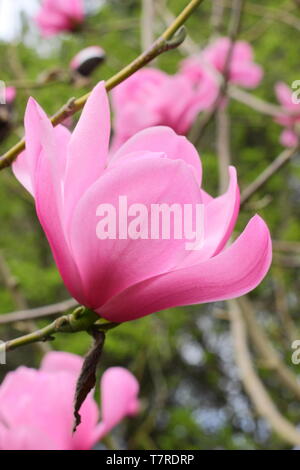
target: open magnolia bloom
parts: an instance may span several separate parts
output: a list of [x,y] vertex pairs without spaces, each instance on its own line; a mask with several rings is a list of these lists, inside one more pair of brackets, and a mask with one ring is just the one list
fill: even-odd
[[[248,88],[254,88],[258,86],[263,76],[263,69],[253,61],[253,50],[250,44],[245,41],[236,41],[233,46],[230,38],[222,37],[215,40],[210,44],[199,54],[186,59],[182,63],[181,72],[193,81],[197,80],[199,73],[202,73],[203,67],[207,64],[221,74],[225,74],[227,58],[230,53],[230,59],[228,70],[228,82]],[[232,53],[230,51],[232,46]]]
[[216,100],[218,93],[218,86],[214,77],[210,72],[203,69],[196,82],[193,83],[182,74],[171,75],[154,68],[146,68],[138,71],[115,88],[112,93],[114,115],[115,113],[114,129],[115,133],[112,148],[116,149],[137,132],[151,126],[163,125],[171,127],[176,133],[184,135],[189,131],[199,112],[208,109]]
[[[109,155],[110,117],[108,98],[103,82],[95,87],[85,106],[79,121],[72,135],[62,126],[54,128],[46,115],[33,99],[29,101],[25,117],[26,152],[19,156],[13,167],[16,176],[34,197],[38,216],[46,234],[62,277],[71,294],[79,303],[92,309],[108,320],[116,322],[128,321],[170,307],[221,300],[240,296],[256,287],[268,271],[271,260],[271,242],[268,228],[259,216],[253,217],[239,238],[230,247],[225,248],[233,229],[239,210],[239,193],[235,168],[230,168],[230,182],[227,192],[219,198],[212,198],[201,189],[201,163],[196,149],[185,137],[177,135],[168,127],[154,127],[143,130],[130,139],[113,155]],[[118,208],[120,196],[125,197],[133,215],[138,204],[147,209],[139,224],[146,227],[153,203],[204,208],[204,235],[201,245],[194,251],[186,250],[186,237],[179,238],[173,233],[168,239],[162,236],[146,238],[135,231],[132,236],[126,236],[118,226],[113,236],[98,236],[97,231],[101,210],[105,207]],[[126,221],[121,212],[118,212],[119,222],[124,225]]]
[[23,367],[19,367],[16,371],[8,373],[0,387],[0,450],[89,450],[107,434],[114,427],[127,416],[133,416],[138,412],[139,406],[137,398],[139,390],[138,382],[129,371],[121,367],[113,367],[106,370],[101,379],[101,413],[102,421],[98,424],[99,414],[98,406],[90,393],[81,408],[82,422],[73,435],[72,431],[74,418],[72,406],[76,383],[84,360],[80,357],[66,352],[49,352],[44,358],[39,370]]
[[42,6],[35,19],[36,22],[43,36],[47,37],[55,35],[63,31],[71,31],[76,30],[79,25],[84,21],[84,9],[83,0],[43,0]]

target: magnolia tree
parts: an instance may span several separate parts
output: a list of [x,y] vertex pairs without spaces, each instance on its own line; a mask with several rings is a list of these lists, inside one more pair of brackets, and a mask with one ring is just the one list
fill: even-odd
[[[211,2],[198,0],[165,2],[161,0],[98,2],[43,0],[34,16],[27,17],[12,45],[3,38],[3,75],[1,83],[0,126],[3,205],[0,215],[5,232],[1,237],[0,272],[3,281],[1,326],[0,449],[30,450],[123,449],[288,448],[300,445],[299,414],[293,404],[300,396],[297,365],[300,359],[295,310],[298,301],[297,282],[298,225],[295,201],[299,196],[296,166],[283,166],[298,155],[300,109],[295,78],[274,63],[279,39],[268,32],[267,16],[292,28],[300,22],[297,2],[278,10],[241,0]],[[93,393],[100,381],[101,415]],[[275,51],[265,45],[269,33]],[[270,271],[273,243],[275,267]],[[138,381],[143,385],[140,402]],[[280,383],[284,398],[277,391]],[[253,21],[255,14],[264,18]]]

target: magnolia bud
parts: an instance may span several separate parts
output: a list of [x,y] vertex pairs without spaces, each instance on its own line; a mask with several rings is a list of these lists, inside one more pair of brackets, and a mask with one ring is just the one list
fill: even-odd
[[96,68],[104,61],[106,56],[105,52],[101,47],[97,46],[90,46],[80,51],[72,60],[70,64],[71,69],[81,75],[85,77],[91,75]]

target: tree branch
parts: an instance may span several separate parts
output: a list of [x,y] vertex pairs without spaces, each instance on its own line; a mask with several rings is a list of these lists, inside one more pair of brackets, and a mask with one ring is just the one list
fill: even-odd
[[54,335],[58,333],[73,333],[90,330],[91,327],[97,327],[99,331],[106,331],[116,327],[118,323],[101,322],[101,318],[93,311],[84,307],[78,307],[73,313],[59,317],[55,321],[43,328],[34,332],[12,340],[10,340],[0,345],[0,352],[12,350],[22,346],[41,341],[45,341],[52,340]]
[[241,196],[241,206],[243,206],[250,198],[254,193],[263,187],[270,178],[278,171],[289,161],[296,155],[299,150],[299,147],[286,149],[262,172],[242,193]]
[[300,442],[300,433],[295,426],[290,423],[279,411],[273,401],[257,374],[253,366],[251,356],[248,348],[245,324],[239,307],[237,302],[233,300],[228,302],[234,348],[235,352],[236,362],[240,372],[241,379],[247,392],[256,408],[258,413],[268,421],[276,433],[288,443],[299,446]]
[[21,310],[9,313],[4,314],[0,314],[0,325],[2,324],[15,323],[13,322],[32,320],[50,316],[60,314],[69,310],[76,307],[77,303],[74,299],[69,299],[64,301],[57,303],[41,307],[31,309]]
[[300,385],[292,371],[283,363],[263,329],[258,323],[251,302],[244,296],[237,300],[237,302],[241,308],[246,322],[251,339],[264,362],[275,372],[282,383],[285,386],[300,400]]

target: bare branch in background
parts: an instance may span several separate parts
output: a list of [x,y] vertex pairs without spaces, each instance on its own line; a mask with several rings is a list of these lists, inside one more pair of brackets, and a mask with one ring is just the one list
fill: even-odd
[[242,382],[258,413],[268,421],[274,431],[283,439],[292,445],[300,446],[300,433],[295,426],[288,421],[280,412],[277,408],[268,392],[254,369],[251,356],[248,347],[246,329],[241,311],[237,302],[233,300],[228,301],[232,335],[236,361]]
[[269,103],[257,97],[250,93],[235,86],[229,85],[228,89],[228,93],[230,97],[242,103],[259,112],[270,116],[275,117],[281,114],[287,114],[286,110],[285,110],[279,106]]
[[230,143],[230,118],[227,109],[222,107],[217,110],[216,117],[217,149],[219,172],[219,193],[221,194],[225,192],[227,188],[229,179],[228,172],[228,168],[231,164]]
[[36,319],[60,314],[65,312],[70,309],[74,308],[79,304],[73,299],[70,299],[57,303],[41,307],[32,309],[21,310],[13,312],[0,315],[0,325],[5,324]]
[[211,26],[215,35],[221,34],[222,21],[224,17],[224,6],[225,8],[224,0],[220,0],[212,2],[211,21]]
[[249,299],[245,296],[237,300],[237,303],[240,307],[247,325],[251,340],[261,357],[261,358],[266,366],[275,372],[282,384],[287,388],[300,400],[300,384],[293,373],[284,363],[281,359],[278,353],[274,348],[268,337],[265,333],[262,326],[258,323],[253,306]]
[[[222,79],[218,95],[212,107],[197,120],[191,131],[189,136],[191,140],[195,145],[199,144],[208,125],[215,116],[218,110],[227,94],[228,83],[230,67],[235,42],[239,33],[241,25],[244,2],[246,0],[233,0],[231,17],[228,29],[228,37],[230,40],[230,46],[227,53],[223,72],[221,77]],[[222,188],[223,184],[221,184]]]
[[252,183],[242,192],[241,197],[241,206],[243,206],[255,192],[262,188],[272,176],[276,173],[299,152],[299,147],[286,149],[258,176],[256,180]]
[[[5,286],[10,293],[16,307],[25,310],[28,306],[28,305],[25,297],[18,281],[12,274],[10,268],[5,259],[3,255],[0,250],[0,275],[3,280]],[[18,329],[23,332],[27,332],[31,333],[37,329],[36,323],[31,319],[26,318],[26,322],[20,322],[18,325]],[[47,353],[50,349],[49,345],[40,343],[37,343],[37,347],[41,350],[42,353]],[[1,322],[1,315],[0,317],[0,324]]]
[[141,10],[141,40],[142,50],[146,50],[150,47],[153,42],[154,38],[154,31],[155,11],[154,0],[142,0]]

